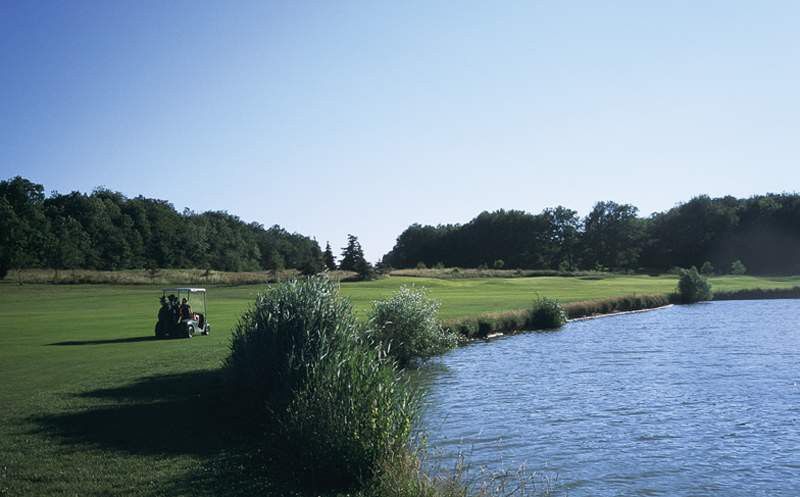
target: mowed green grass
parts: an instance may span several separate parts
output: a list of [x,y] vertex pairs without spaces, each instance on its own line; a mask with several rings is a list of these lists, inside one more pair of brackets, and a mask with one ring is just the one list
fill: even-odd
[[[219,369],[227,354],[230,332],[242,311],[253,301],[261,286],[209,288],[209,320],[214,324],[214,334],[189,340],[151,340],[160,291],[155,287],[78,285],[74,286],[34,285],[19,286],[7,281],[0,285],[0,495],[60,496],[65,495],[285,495],[272,468],[252,445],[253,437],[241,429],[248,422],[229,406],[234,405]],[[677,281],[673,277],[615,276],[597,280],[574,278],[531,278],[442,280],[394,277],[371,282],[342,284],[342,292],[351,298],[358,313],[363,317],[372,301],[389,295],[404,283],[425,287],[442,303],[441,317],[446,319],[525,307],[539,294],[566,302],[640,293],[665,293],[673,290]],[[760,278],[744,277],[714,278],[716,289],[775,288],[800,285],[800,278]]]

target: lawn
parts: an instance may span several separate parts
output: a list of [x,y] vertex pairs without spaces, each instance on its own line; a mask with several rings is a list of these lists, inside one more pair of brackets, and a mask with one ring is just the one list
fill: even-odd
[[[16,285],[8,281],[0,284],[0,496],[97,495],[283,495],[269,457],[250,444],[252,437],[240,428],[250,423],[229,407],[229,393],[219,369],[227,353],[230,329],[261,287],[257,286],[209,288],[209,318],[215,329],[211,337],[158,341],[151,338],[160,292],[151,286],[51,285]],[[674,277],[614,276],[603,279],[550,277],[505,279],[499,278],[453,280],[395,277],[364,283],[343,283],[342,288],[362,317],[372,300],[386,296],[403,284],[425,286],[442,304],[443,319],[525,307],[537,294],[554,297],[566,302],[638,293],[664,293],[675,289]],[[800,286],[800,278],[757,278],[747,276],[714,278],[716,289],[770,288]]]

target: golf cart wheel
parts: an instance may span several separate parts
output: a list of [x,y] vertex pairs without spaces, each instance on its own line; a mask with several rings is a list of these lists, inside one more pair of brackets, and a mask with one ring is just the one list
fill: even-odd
[[211,331],[211,325],[209,324],[207,324],[202,334],[207,336],[210,335]]
[[188,326],[187,327],[186,334],[186,338],[192,338],[195,332],[194,327],[190,325]]

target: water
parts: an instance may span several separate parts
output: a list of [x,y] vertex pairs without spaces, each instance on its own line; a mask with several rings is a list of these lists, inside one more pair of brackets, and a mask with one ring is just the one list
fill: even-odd
[[530,470],[558,476],[558,490],[572,497],[589,496],[800,496],[800,300],[716,302],[571,323],[559,331],[532,333],[472,344],[454,351],[426,367],[430,388],[423,423],[439,465],[448,466],[460,451],[473,468],[508,469],[524,465]]

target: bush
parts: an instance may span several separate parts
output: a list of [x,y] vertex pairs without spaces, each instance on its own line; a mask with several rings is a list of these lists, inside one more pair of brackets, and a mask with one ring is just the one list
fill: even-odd
[[231,346],[231,352],[226,364],[233,380],[238,387],[251,391],[257,404],[266,401],[272,410],[281,411],[291,399],[293,393],[302,389],[309,369],[324,356],[357,339],[358,327],[349,302],[338,294],[338,287],[323,275],[301,280],[292,280],[274,285],[256,297],[255,305],[245,312],[234,329]]
[[739,260],[735,260],[731,265],[730,274],[735,275],[742,275],[746,274],[747,270],[744,264]]
[[688,269],[681,270],[678,285],[678,294],[682,303],[692,303],[702,301],[711,300],[712,296],[711,285],[706,278],[699,273],[695,266]]
[[388,299],[374,302],[369,315],[369,334],[372,340],[383,347],[401,366],[405,366],[417,358],[423,359],[443,352],[457,345],[457,339],[454,334],[443,329],[439,323],[438,317],[439,303],[429,298],[423,290],[404,286]]
[[494,269],[502,269],[505,265],[505,264],[504,260],[500,259],[498,259],[494,261],[493,266]]
[[416,269],[427,269],[427,266],[423,261],[419,261],[416,265]]
[[357,274],[359,280],[364,281],[368,281],[376,279],[377,275],[372,265],[364,259],[362,258],[356,262],[354,266],[354,270]]
[[412,428],[420,403],[418,394],[389,362],[381,360],[377,351],[362,345],[334,352],[313,365],[303,387],[289,405],[281,424],[291,467],[313,488],[344,490],[362,487],[375,477],[382,462],[395,455],[407,451]]
[[566,314],[559,303],[555,300],[545,297],[540,297],[535,301],[533,305],[529,310],[526,325],[532,329],[551,329],[561,327],[567,322],[567,318]]
[[701,274],[708,276],[713,275],[714,271],[714,266],[708,261],[707,261],[702,265],[700,270]]

